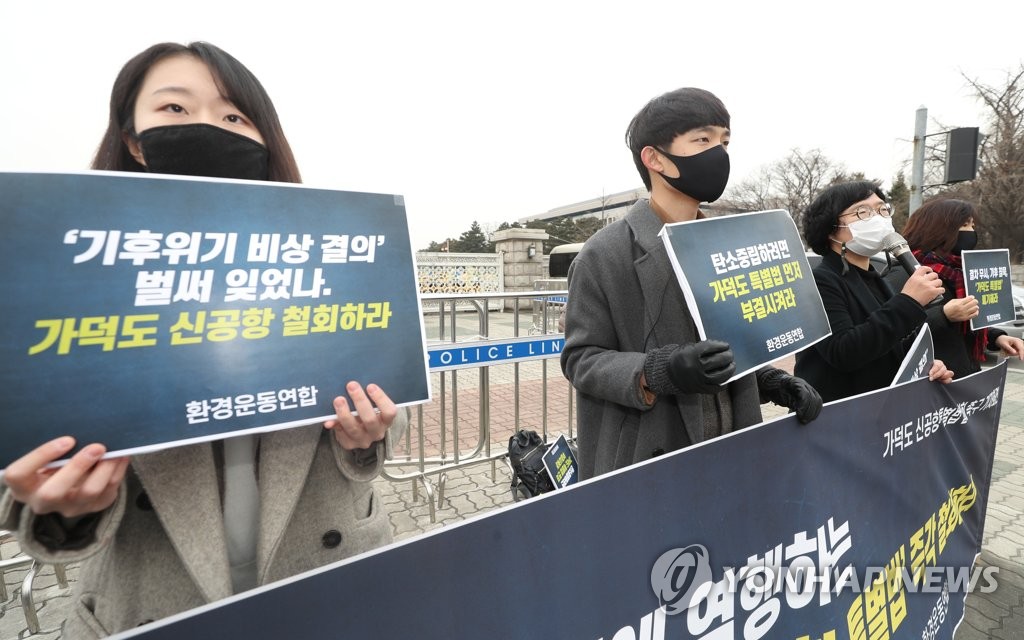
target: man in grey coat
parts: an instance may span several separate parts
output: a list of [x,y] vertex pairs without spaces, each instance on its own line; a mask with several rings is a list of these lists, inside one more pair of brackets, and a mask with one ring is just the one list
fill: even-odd
[[605,228],[588,240],[570,268],[565,323],[566,342],[561,357],[561,368],[576,390],[580,476],[585,479],[761,422],[760,403],[769,400],[794,410],[803,423],[819,414],[822,403],[816,391],[804,381],[770,366],[723,386],[736,370],[729,344],[714,340],[700,341],[659,233],[664,224],[703,218],[699,203],[715,201],[724,191],[729,176],[729,114],[719,99],[703,89],[683,88],[652,99],[632,120],[625,136],[638,170],[650,193],[650,199],[637,202],[623,219]]

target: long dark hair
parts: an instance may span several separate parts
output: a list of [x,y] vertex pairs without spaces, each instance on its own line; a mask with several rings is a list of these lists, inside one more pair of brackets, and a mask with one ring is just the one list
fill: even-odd
[[98,147],[91,165],[93,169],[142,172],[146,169],[134,159],[124,141],[125,135],[134,135],[134,110],[139,91],[147,73],[154,64],[168,57],[180,55],[194,56],[208,66],[221,93],[251,120],[262,136],[269,153],[269,181],[301,183],[300,173],[271,99],[257,78],[240,62],[222,49],[205,42],[195,42],[187,45],[164,43],[153,45],[130,60],[121,68],[111,91],[108,127]]
[[926,202],[912,214],[903,231],[903,235],[911,249],[934,252],[947,257],[956,243],[959,229],[973,218],[977,224],[977,212],[973,204],[964,200],[940,197]]

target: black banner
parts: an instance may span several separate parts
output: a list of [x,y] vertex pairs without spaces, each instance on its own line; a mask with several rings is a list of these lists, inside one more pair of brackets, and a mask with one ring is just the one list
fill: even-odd
[[521,638],[596,639],[759,638],[950,638],[963,615],[966,591],[995,589],[999,574],[972,567],[980,548],[1006,369],[1004,364],[946,385],[920,380],[826,405],[817,421],[801,426],[792,415],[523,502],[508,508],[122,635],[152,639],[205,638]]

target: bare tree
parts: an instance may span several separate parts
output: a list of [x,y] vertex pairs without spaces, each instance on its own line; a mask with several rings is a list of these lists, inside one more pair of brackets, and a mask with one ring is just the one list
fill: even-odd
[[1024,257],[1024,227],[1021,223],[1021,216],[1024,211],[1024,64],[1015,72],[1007,73],[1006,83],[1000,87],[986,86],[975,80],[967,79],[976,96],[988,110],[988,129],[979,151],[979,172],[971,186],[981,211],[984,232],[1000,246],[1006,246],[1010,251],[1012,260],[1018,264]]
[[728,202],[741,209],[751,211],[780,208],[788,211],[802,231],[802,214],[816,195],[828,185],[847,178],[847,174],[843,165],[830,159],[817,149],[804,152],[795,147],[785,158],[760,169],[755,176],[742,181],[729,191]]
[[781,208],[781,202],[772,189],[772,170],[766,166],[760,168],[755,176],[746,178],[735,186],[730,188],[726,197],[730,205],[741,211],[757,211]]
[[937,195],[945,197],[956,197],[972,201],[978,206],[980,213],[978,224],[980,247],[1009,248],[1011,261],[1018,264],[1024,261],[1024,227],[1021,223],[1021,216],[1024,212],[1024,65],[1015,71],[1007,73],[1005,84],[998,86],[985,85],[974,79],[965,78],[980,102],[985,106],[987,113],[978,155],[978,170],[976,179],[942,189]]

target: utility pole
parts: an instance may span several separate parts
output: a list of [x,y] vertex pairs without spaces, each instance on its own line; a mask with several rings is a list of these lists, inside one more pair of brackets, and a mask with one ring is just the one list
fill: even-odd
[[923,201],[924,160],[925,156],[925,143],[927,124],[927,108],[923,105],[916,110],[915,129],[913,143],[912,173],[910,189],[909,206],[909,215],[913,214],[916,209],[920,207]]

